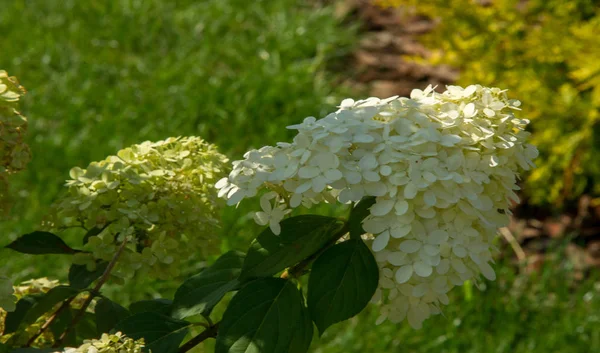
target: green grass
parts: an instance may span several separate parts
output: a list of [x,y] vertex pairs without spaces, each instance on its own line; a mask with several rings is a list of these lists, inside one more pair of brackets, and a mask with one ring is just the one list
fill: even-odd
[[[33,152],[33,159],[25,172],[10,179],[17,198],[10,219],[0,224],[0,245],[4,245],[18,236],[38,228],[51,203],[58,197],[71,166],[84,166],[131,144],[181,135],[198,135],[216,144],[233,159],[239,159],[247,149],[287,139],[290,135],[285,126],[311,115],[320,116],[334,107],[345,94],[345,89],[335,84],[335,78],[325,69],[348,53],[355,39],[355,29],[341,23],[333,14],[333,7],[321,7],[310,1],[283,0],[139,1],[12,0],[2,2],[0,14],[0,67],[17,76],[30,93],[25,97],[23,110],[30,122],[28,141]],[[54,273],[66,263],[50,258],[22,260],[3,250],[0,254],[0,269],[20,279]],[[242,211],[226,213],[230,246],[235,245],[238,233],[247,226],[247,218]]]

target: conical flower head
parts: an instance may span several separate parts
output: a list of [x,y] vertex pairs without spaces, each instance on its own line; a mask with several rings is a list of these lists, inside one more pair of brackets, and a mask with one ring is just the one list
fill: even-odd
[[440,305],[448,303],[447,291],[467,280],[477,281],[481,275],[490,279],[496,278],[491,265],[494,239],[497,229],[507,224],[512,202],[518,202],[516,192],[519,171],[530,169],[537,154],[537,149],[527,143],[529,133],[524,130],[529,120],[517,118],[520,102],[508,98],[504,90],[473,85],[468,87],[449,86],[443,93],[436,93],[431,86],[424,90],[413,90],[410,98],[369,99],[357,101],[348,98],[342,102],[339,110],[319,120],[309,116],[300,124],[288,127],[298,131],[293,141],[246,152],[244,160],[234,162],[232,174],[218,182],[219,194],[233,204],[256,195],[264,188],[270,191],[261,197],[261,211],[257,213],[256,222],[267,224],[277,233],[280,220],[292,209],[302,205],[309,207],[320,202],[348,204],[372,195],[377,199],[363,225],[364,230],[370,234],[371,247],[380,266],[380,287],[373,300],[383,302],[381,321],[388,319],[396,323],[406,318],[416,328],[429,316],[440,312]]

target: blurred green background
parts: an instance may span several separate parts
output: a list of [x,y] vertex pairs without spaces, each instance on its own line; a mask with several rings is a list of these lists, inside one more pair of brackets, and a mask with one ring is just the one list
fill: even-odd
[[[17,77],[29,91],[23,100],[23,111],[30,123],[28,141],[34,156],[26,171],[11,178],[11,186],[16,199],[9,218],[0,224],[0,246],[38,228],[51,203],[57,198],[72,166],[84,166],[131,144],[181,135],[198,135],[215,144],[232,159],[239,159],[245,150],[289,139],[291,135],[284,127],[307,116],[322,117],[345,97],[363,97],[368,91],[345,82],[354,72],[351,59],[368,27],[359,13],[378,9],[364,5],[347,7],[355,1],[248,0],[118,0],[110,1],[46,0],[42,1],[0,0],[0,68]],[[313,344],[312,352],[600,352],[600,285],[596,269],[575,275],[573,262],[561,256],[576,232],[567,232],[559,240],[552,240],[543,265],[535,271],[515,264],[508,246],[498,264],[499,281],[488,283],[483,291],[467,286],[456,289],[444,314],[428,320],[419,332],[404,324],[374,326],[378,308],[373,306],[353,320],[335,326]],[[487,5],[476,9],[466,0],[449,7],[452,11],[438,13],[448,25],[456,21],[470,46],[465,54],[463,41],[441,43],[425,38],[424,42],[453,54],[446,62],[461,69],[461,80],[477,80],[481,84],[533,86],[514,93],[533,107],[540,118],[552,117],[552,124],[533,124],[546,145],[566,130],[569,137],[561,148],[572,148],[571,158],[555,158],[543,166],[531,195],[537,203],[558,211],[560,201],[576,200],[580,195],[593,191],[596,169],[593,134],[598,110],[594,94],[596,86],[583,85],[596,77],[595,61],[590,61],[588,72],[575,77],[568,73],[586,65],[567,60],[584,50],[578,46],[555,60],[539,58],[542,64],[530,65],[520,41],[534,23],[510,13],[516,2],[500,1],[505,17],[494,17]],[[0,248],[0,274],[8,274],[16,281],[43,276],[65,279],[68,259],[21,256]],[[249,216],[247,207],[225,211],[222,249],[243,249],[258,229]],[[581,17],[577,7],[564,10],[565,1],[553,1],[536,12],[578,29],[596,26],[598,7],[587,1]],[[176,284],[138,279],[123,290],[108,288],[109,295],[122,302],[162,295],[168,297]],[[550,92],[561,87],[562,100],[571,99],[572,111],[546,91],[536,95],[545,81],[539,77],[564,80],[548,87]],[[509,45],[512,57],[490,67],[487,55]],[[520,31],[510,37],[493,25],[493,20],[521,24]],[[565,172],[574,168],[568,198],[561,197]],[[495,70],[514,70],[513,75],[487,77]],[[430,12],[447,5],[432,1]],[[553,149],[546,148],[541,155],[553,156]],[[572,167],[573,155],[579,155],[578,166]],[[567,112],[576,112],[579,119],[572,120]],[[553,38],[547,26],[541,34]]]

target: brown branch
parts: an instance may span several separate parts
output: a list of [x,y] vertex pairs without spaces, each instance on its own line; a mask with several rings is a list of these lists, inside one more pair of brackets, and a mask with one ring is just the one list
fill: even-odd
[[100,292],[101,287],[103,286],[108,279],[112,270],[113,270],[127,243],[127,238],[126,235],[117,252],[113,257],[102,275],[95,286],[91,291],[90,289],[89,295],[86,299],[82,306],[72,320],[70,324],[62,334],[53,346],[55,348],[60,346],[67,336],[74,328],[82,318],[84,315],[91,302]]
[[217,336],[219,323],[216,323],[205,330],[196,336],[191,339],[179,348],[179,353],[184,353],[190,350],[197,345],[209,338],[213,338]]

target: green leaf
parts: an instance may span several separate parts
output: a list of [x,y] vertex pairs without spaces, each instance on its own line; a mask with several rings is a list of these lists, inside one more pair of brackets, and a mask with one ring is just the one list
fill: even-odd
[[[97,330],[95,315],[87,311],[75,327],[67,336],[63,341],[63,345],[68,346],[78,346],[82,341],[87,339],[98,338],[103,332]],[[62,311],[50,326],[50,330],[54,335],[54,337],[59,337],[71,324],[73,317],[78,313],[79,309],[69,308],[69,309]]]
[[70,285],[75,288],[84,289],[86,288],[103,274],[105,270],[109,263],[105,261],[98,261],[96,267],[95,271],[88,271],[86,265],[80,265],[74,264],[70,266],[68,277]]
[[241,280],[258,277],[269,277],[297,263],[313,254],[324,246],[343,228],[344,224],[335,218],[313,215],[304,215],[286,219],[281,222],[281,235],[276,235],[268,228],[261,233],[253,242],[246,256],[240,277]]
[[36,304],[43,294],[38,294],[34,295],[29,295],[21,298],[16,304],[16,309],[12,312],[8,312],[5,319],[4,326],[4,334],[16,332],[28,311]]
[[178,288],[174,299],[172,316],[180,319],[199,314],[209,315],[214,306],[220,301],[227,292],[237,289],[240,283],[238,279],[244,260],[245,254],[237,251],[230,251],[219,257],[213,265],[194,276],[188,279]]
[[9,347],[9,346],[3,343],[0,343],[0,353],[9,353],[10,348]]
[[173,301],[166,299],[159,298],[161,299],[144,300],[136,302],[130,304],[129,310],[131,314],[136,314],[146,312],[156,312],[165,315],[170,315]]
[[76,296],[79,292],[79,290],[71,287],[62,285],[63,286],[58,286],[51,289],[40,297],[36,302],[27,312],[22,321],[21,325],[29,325],[33,323],[41,316],[50,311],[58,304],[69,298]]
[[41,231],[37,231],[23,235],[5,247],[19,252],[27,254],[73,254],[81,251],[70,248],[60,237],[59,237],[52,233]]
[[[10,353],[53,353],[57,351],[56,349],[50,348],[39,348],[29,347],[27,348],[16,348],[10,351]],[[3,351],[1,350],[0,350],[1,353]],[[9,350],[5,351],[8,352],[8,351]]]
[[172,353],[177,352],[179,346],[186,335],[190,326],[189,322],[172,318],[155,312],[145,312],[130,316],[117,324],[114,331],[120,331],[134,339],[144,338],[147,350],[154,352],[167,353]]
[[236,353],[249,352],[272,353],[303,353],[307,351],[312,339],[313,327],[301,293],[291,281],[277,278],[263,278],[251,282],[242,288],[231,301],[223,316],[216,340],[215,353]]
[[95,319],[97,331],[106,333],[111,331],[115,327],[117,323],[130,316],[130,312],[125,308],[118,304],[106,298],[101,298],[97,303],[95,307]]
[[99,235],[100,233],[110,225],[110,223],[105,224],[102,228],[96,227],[94,227],[88,230],[88,231],[84,236],[82,240],[83,245],[86,245],[89,240],[90,237]]
[[369,209],[376,201],[376,197],[365,197],[359,201],[351,211],[348,222],[350,234],[351,239],[360,239],[361,235],[366,233],[361,225],[363,221],[370,213]]
[[362,240],[352,239],[336,245],[327,250],[317,258],[312,267],[308,285],[307,304],[312,318],[322,335],[327,328],[333,324],[350,318],[361,312],[371,299],[377,287],[379,278],[379,270],[374,257]]
[[[53,333],[54,337],[59,337],[67,328],[71,323],[73,318],[74,312],[73,308],[69,308],[62,311],[51,324],[49,327],[50,331]],[[64,340],[62,345],[69,346],[73,346],[77,345],[76,338],[76,333],[74,329],[67,336]]]

